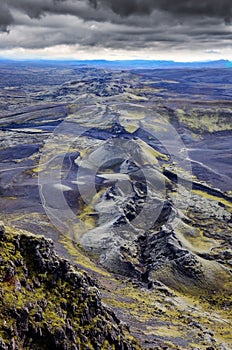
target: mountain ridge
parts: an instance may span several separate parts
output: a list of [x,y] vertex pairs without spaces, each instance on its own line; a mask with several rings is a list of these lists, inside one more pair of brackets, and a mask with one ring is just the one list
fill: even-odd
[[171,68],[179,69],[183,68],[188,69],[219,68],[225,68],[227,69],[232,67],[232,63],[229,59],[224,59],[208,61],[203,61],[181,62],[176,61],[172,60],[149,60],[144,59],[124,60],[106,60],[102,59],[90,60],[84,60],[76,59],[78,60],[68,59],[63,60],[57,59],[11,59],[0,57],[0,64],[5,62],[9,64],[17,62],[17,64],[24,64],[29,62],[33,65],[41,65],[45,64],[54,65],[77,65],[81,67],[93,67],[125,69],[134,69],[132,68],[141,69],[139,68],[148,69],[173,69]]

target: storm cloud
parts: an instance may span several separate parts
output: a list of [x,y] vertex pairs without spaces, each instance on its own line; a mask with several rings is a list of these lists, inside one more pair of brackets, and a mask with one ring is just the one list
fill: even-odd
[[186,15],[191,16],[200,16],[217,17],[221,17],[227,21],[231,19],[232,11],[232,2],[229,0],[204,0],[200,1],[192,0],[174,0],[176,1],[168,0],[106,0],[90,0],[90,3],[96,8],[103,6],[107,6],[113,10],[116,13],[122,16],[128,16],[133,14],[140,15],[148,15],[152,13],[152,11],[157,9],[161,10],[166,11],[175,15],[184,16]]
[[178,50],[186,49],[191,50],[204,50],[212,54],[218,52],[223,46],[228,47],[232,42],[231,20],[232,16],[232,0],[203,0],[199,1],[187,0],[179,0],[175,1],[167,0],[32,0],[0,0],[0,50],[16,48],[35,49],[64,45],[77,45],[83,49],[96,47],[109,49],[138,50],[145,48],[153,49],[155,51],[162,50],[166,51],[175,47]]
[[162,11],[178,18],[191,17],[213,17],[220,18],[228,22],[232,19],[232,2],[229,0],[220,0],[222,1],[208,0],[197,1],[191,0],[176,0],[178,1],[167,0],[83,0],[2,0],[0,4],[0,24],[1,28],[5,28],[11,24],[14,24],[14,9],[26,14],[31,18],[40,18],[43,16],[50,14],[69,14],[87,20],[92,20],[94,19],[102,21],[113,20],[113,16],[112,13],[123,17],[133,16],[133,15],[146,17],[151,15],[154,10]]

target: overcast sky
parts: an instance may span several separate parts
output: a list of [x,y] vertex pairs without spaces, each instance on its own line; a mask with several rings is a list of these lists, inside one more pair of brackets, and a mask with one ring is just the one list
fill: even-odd
[[180,61],[226,59],[232,60],[232,0],[0,0],[0,56],[24,58],[28,57],[87,59],[169,59]]

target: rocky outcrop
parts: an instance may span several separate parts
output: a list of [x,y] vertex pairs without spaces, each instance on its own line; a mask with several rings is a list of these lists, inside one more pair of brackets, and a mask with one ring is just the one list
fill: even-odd
[[[200,216],[196,211],[200,208],[201,217],[205,211],[205,221],[209,217],[214,221],[219,219],[223,225],[230,222],[231,215],[227,208],[227,204],[223,207],[221,201],[228,201],[229,197],[221,195],[218,199],[218,203],[207,198],[203,199],[187,190],[191,184],[190,180],[182,178],[180,185],[175,174],[164,170],[158,166],[157,155],[151,147],[141,140],[123,138],[119,136],[108,140],[100,150],[94,152],[81,163],[75,162],[81,166],[83,174],[87,174],[90,168],[97,168],[97,164],[103,164],[95,176],[103,181],[98,183],[100,195],[95,203],[90,203],[89,209],[84,208],[85,214],[80,217],[88,222],[90,215],[95,217],[93,228],[84,232],[80,239],[81,245],[87,250],[95,253],[100,256],[100,263],[109,270],[145,282],[150,286],[158,279],[171,288],[190,293],[202,290],[206,292],[223,289],[224,282],[230,278],[230,272],[221,265],[221,261],[212,261],[202,252],[201,247],[197,247],[197,239],[190,238],[198,235],[197,230],[201,229]],[[206,186],[202,184],[200,188],[203,194],[211,196],[221,194],[218,189],[209,193],[205,190]],[[187,207],[195,212],[192,220],[188,216]],[[108,151],[111,156],[111,162],[101,161],[107,159]],[[122,160],[112,155],[120,154],[120,150],[123,155]],[[168,175],[175,175],[176,179]],[[85,189],[89,189],[87,183]]]
[[12,233],[12,229],[0,227],[0,245],[1,249],[0,268],[0,312],[2,321],[0,327],[0,350],[28,349],[32,350],[53,349],[67,350],[88,349],[124,349],[131,350],[140,348],[129,334],[128,329],[120,321],[111,310],[103,306],[97,285],[87,274],[78,270],[66,260],[60,258],[56,255],[52,241],[47,240],[42,237],[29,236],[24,233]]

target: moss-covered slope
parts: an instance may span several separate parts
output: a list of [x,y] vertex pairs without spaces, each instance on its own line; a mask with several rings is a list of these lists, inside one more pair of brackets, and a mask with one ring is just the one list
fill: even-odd
[[0,264],[0,312],[1,316],[0,327],[0,350],[27,349],[49,350],[56,349],[82,349],[139,349],[127,330],[112,312],[102,305],[98,289],[94,281],[85,273],[78,270],[67,261],[58,257],[54,251],[52,242],[41,237],[30,236],[19,232],[14,233],[10,228],[0,227],[0,247],[1,251]]

